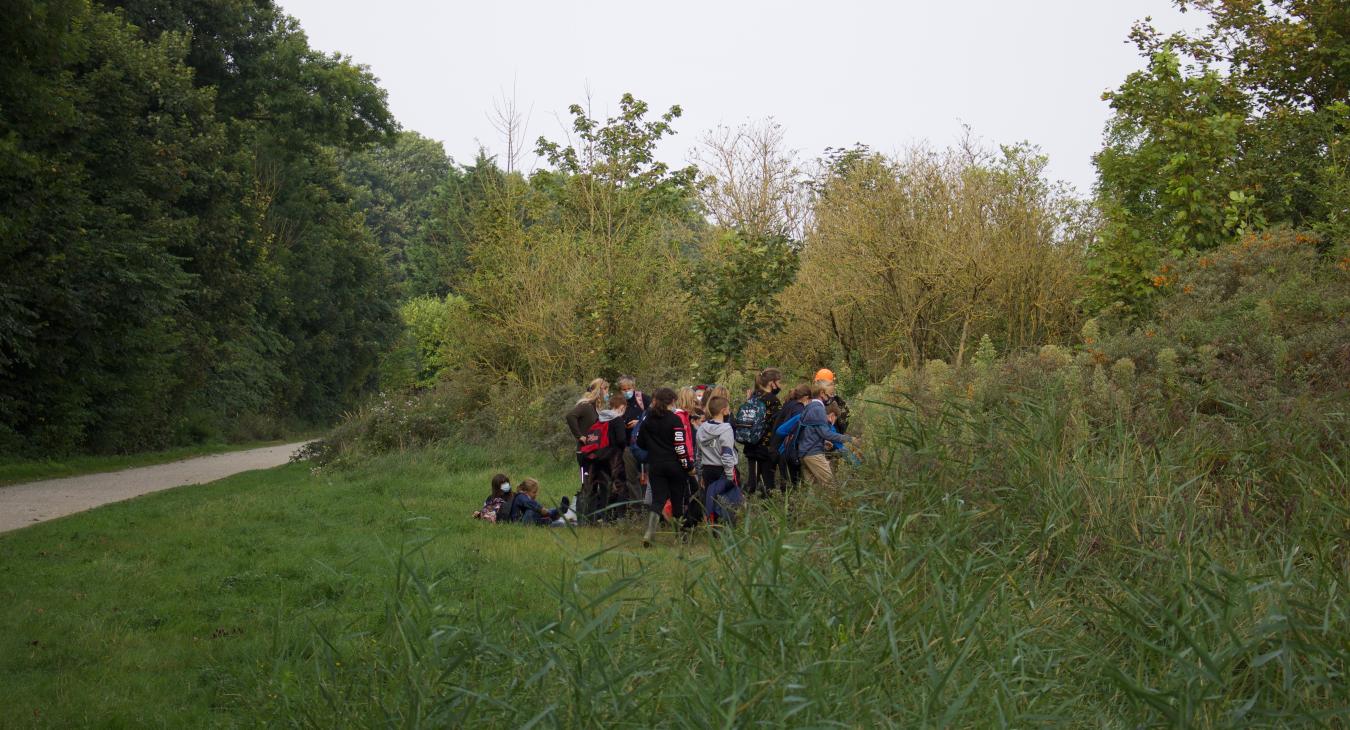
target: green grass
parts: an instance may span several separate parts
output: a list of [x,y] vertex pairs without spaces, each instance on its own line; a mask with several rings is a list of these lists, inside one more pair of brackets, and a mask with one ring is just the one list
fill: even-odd
[[[798,491],[785,503],[759,504],[738,529],[684,548],[636,549],[631,529],[548,530],[469,521],[499,463],[468,447],[378,457],[348,471],[314,477],[302,464],[159,494],[0,536],[0,725],[88,726],[519,727],[1051,726],[1090,727],[1334,726],[1350,717],[1350,603],[1344,476],[1337,457],[1286,463],[1281,478],[1299,486],[1304,506],[1283,522],[1233,527],[1210,502],[1219,485],[1192,475],[1180,442],[1144,451],[1124,435],[1085,442],[1062,440],[1062,412],[1023,401],[998,412],[1004,448],[973,460],[949,454],[921,418],[897,410],[888,427],[868,436],[874,458],[830,492]],[[547,502],[572,487],[572,466],[525,458],[504,469],[514,478],[539,477]]]
[[[417,565],[443,578],[437,595],[447,610],[468,612],[514,606],[522,614],[548,611],[540,598],[576,555],[592,553],[633,537],[620,529],[576,531],[484,524],[469,519],[500,465],[476,450],[387,457],[343,475],[314,477],[303,464],[244,474],[211,484],[168,491],[0,535],[0,726],[187,726],[255,724],[279,687],[308,686],[316,644],[382,627],[405,545],[430,541],[417,552]],[[506,470],[516,480],[532,475],[543,483],[543,501],[553,501],[573,485],[575,467],[528,459]],[[656,561],[678,552],[656,549]]]
[[297,438],[239,443],[208,443],[160,451],[126,455],[98,456],[74,456],[62,459],[46,459],[40,460],[0,457],[0,486],[43,480],[167,463],[193,457],[283,444],[303,440],[308,436],[297,436]]

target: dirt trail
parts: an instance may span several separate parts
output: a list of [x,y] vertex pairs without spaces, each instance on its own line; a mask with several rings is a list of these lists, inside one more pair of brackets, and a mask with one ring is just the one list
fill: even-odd
[[198,457],[166,464],[0,487],[0,533],[149,493],[182,486],[205,483],[246,471],[269,468],[287,463],[291,454],[306,442],[288,444]]

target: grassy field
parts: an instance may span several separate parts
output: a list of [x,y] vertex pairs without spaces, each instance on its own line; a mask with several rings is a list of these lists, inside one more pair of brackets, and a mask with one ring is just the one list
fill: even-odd
[[243,443],[210,443],[167,450],[129,455],[99,456],[77,456],[56,460],[37,460],[0,457],[0,486],[40,480],[119,470],[129,468],[167,463],[193,457],[283,444],[302,440],[307,437],[302,435],[291,439],[247,442]]
[[[1085,449],[1034,436],[1056,431],[1047,421],[1009,444],[996,482],[988,482],[990,465],[945,457],[917,434],[907,458],[874,459],[831,492],[798,491],[785,503],[763,503],[734,531],[642,551],[629,528],[560,530],[484,525],[467,519],[499,465],[472,447],[389,455],[318,477],[299,464],[150,496],[0,536],[0,726],[588,727],[834,726],[943,727],[1334,726],[1350,718],[1350,636],[1343,472],[1329,459],[1290,467],[1313,508],[1282,524],[1236,530],[1213,521],[1208,492],[1167,457],[1108,444]],[[539,477],[548,502],[573,483],[571,466],[527,459],[505,469],[514,478]],[[1056,417],[1051,411],[1022,403],[1018,424]],[[915,422],[896,432],[920,434]]]
[[[469,519],[499,466],[478,452],[389,457],[338,477],[313,477],[303,464],[246,474],[207,485],[159,493],[0,536],[0,726],[190,726],[252,724],[269,713],[287,715],[285,690],[302,696],[314,675],[315,649],[327,640],[354,650],[379,633],[399,574],[400,554],[414,553],[417,568],[442,580],[434,594],[448,611],[494,610],[510,604],[527,613],[572,560],[630,538],[617,530],[570,531],[486,525]],[[515,464],[510,476],[540,478],[545,502],[555,500],[574,477],[570,467],[538,460]],[[679,552],[658,548],[646,554],[658,562]]]

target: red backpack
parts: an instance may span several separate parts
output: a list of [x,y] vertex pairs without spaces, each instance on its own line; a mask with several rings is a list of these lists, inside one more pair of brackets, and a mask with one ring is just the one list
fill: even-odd
[[610,421],[598,421],[588,430],[584,444],[579,448],[579,453],[589,460],[594,460],[597,454],[602,453],[610,447]]

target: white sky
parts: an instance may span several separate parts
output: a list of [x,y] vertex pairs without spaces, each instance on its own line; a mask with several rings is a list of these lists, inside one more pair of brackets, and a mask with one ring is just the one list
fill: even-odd
[[680,165],[703,129],[771,116],[784,126],[789,143],[806,158],[860,141],[887,153],[924,141],[940,147],[959,140],[963,123],[988,143],[1032,142],[1050,155],[1050,174],[1088,193],[1094,177],[1090,156],[1098,149],[1109,108],[1099,97],[1144,63],[1125,39],[1133,21],[1150,15],[1163,30],[1196,26],[1201,18],[1179,14],[1168,0],[905,0],[896,2],[687,0],[681,2],[521,0],[428,1],[402,0],[279,0],[287,12],[299,18],[314,48],[341,52],[370,67],[388,92],[391,108],[404,127],[441,141],[457,162],[471,162],[480,143],[496,153],[505,148],[486,116],[495,100],[510,94],[514,78],[518,103],[531,112],[528,149],[540,134],[561,141],[569,103],[584,101],[589,87],[597,118],[616,110],[619,96],[629,90],[660,112],[677,102],[685,111],[661,157]]

